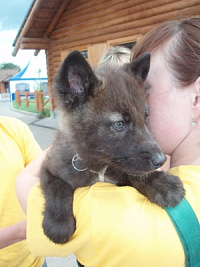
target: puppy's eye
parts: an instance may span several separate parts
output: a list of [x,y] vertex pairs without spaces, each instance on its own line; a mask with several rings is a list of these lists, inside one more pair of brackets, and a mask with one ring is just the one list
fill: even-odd
[[112,124],[115,129],[119,131],[121,131],[125,129],[126,127],[126,123],[125,125],[124,121],[116,121],[118,122],[113,122]]
[[145,107],[145,116],[148,117],[149,115],[149,107]]
[[149,107],[145,107],[145,117],[146,123],[148,121],[149,113]]
[[151,87],[150,84],[149,84],[145,82],[144,84],[144,88],[147,92]]

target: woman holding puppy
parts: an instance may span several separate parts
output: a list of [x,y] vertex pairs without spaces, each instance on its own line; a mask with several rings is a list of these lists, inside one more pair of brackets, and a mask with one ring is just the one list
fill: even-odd
[[[104,266],[113,267],[128,266],[141,267],[145,266],[154,267],[200,266],[200,264],[187,263],[187,253],[191,249],[185,250],[182,238],[180,238],[167,212],[163,209],[152,203],[135,189],[130,187],[120,187],[107,183],[98,183],[90,187],[77,189],[74,195],[74,213],[77,223],[76,231],[68,243],[64,245],[57,245],[49,241],[43,233],[41,225],[44,199],[38,186],[34,186],[29,195],[27,212],[28,216],[28,231],[27,235],[29,247],[33,254],[45,256],[66,256],[74,252],[80,262],[86,266]],[[132,58],[133,59],[145,52],[151,52],[151,66],[146,82],[146,87],[150,96],[148,100],[150,109],[149,122],[151,130],[164,153],[171,157],[169,173],[179,176],[183,183],[186,191],[186,198],[192,209],[186,209],[181,220],[186,224],[188,237],[193,236],[193,225],[195,229],[194,239],[189,240],[195,245],[199,243],[200,197],[200,18],[193,18],[189,20],[164,22],[144,36],[134,48]],[[16,187],[22,207],[26,210],[27,196],[32,186],[27,178],[33,179],[33,175],[36,182],[39,171],[39,164],[33,162],[19,175]],[[196,220],[198,227],[193,221],[193,216]]]

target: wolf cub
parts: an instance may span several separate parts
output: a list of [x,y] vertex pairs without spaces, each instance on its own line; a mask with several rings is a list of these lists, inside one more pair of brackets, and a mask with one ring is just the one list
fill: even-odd
[[40,171],[41,185],[45,200],[43,227],[45,235],[55,243],[65,243],[74,233],[76,224],[72,209],[73,195],[76,188],[91,185],[99,181],[110,182],[120,186],[128,185],[134,187],[151,201],[162,207],[177,205],[184,196],[184,189],[178,177],[155,170],[163,165],[167,159],[153,138],[147,126],[148,113],[146,103],[146,96],[143,84],[148,74],[150,63],[150,53],[145,53],[133,62],[125,65],[121,68],[106,66],[92,69],[80,52],[74,50],[65,59],[56,77],[54,92],[60,112],[59,125],[55,140],[44,161]]

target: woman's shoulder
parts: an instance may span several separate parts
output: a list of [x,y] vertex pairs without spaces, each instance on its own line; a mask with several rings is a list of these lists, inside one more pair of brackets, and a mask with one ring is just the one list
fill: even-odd
[[190,165],[183,165],[181,166],[169,169],[168,173],[179,177],[183,183],[186,193],[185,197],[188,201],[192,207],[196,214],[199,220],[200,220],[200,204],[199,206],[200,200],[200,166]]
[[[74,213],[77,220],[77,231],[80,233],[90,232],[89,236],[93,239],[89,241],[93,244],[94,251],[99,251],[98,258],[103,263],[102,266],[115,266],[110,263],[118,258],[117,262],[120,262],[123,258],[127,264],[123,265],[129,266],[134,259],[138,264],[141,263],[141,257],[138,256],[141,252],[146,255],[146,259],[142,259],[142,263],[147,267],[148,259],[152,259],[152,254],[156,257],[158,251],[166,257],[169,250],[172,255],[178,255],[178,261],[184,261],[183,252],[176,231],[165,210],[155,204],[151,203],[146,197],[141,194],[134,188],[127,186],[119,187],[112,184],[99,182],[88,188],[80,188],[75,192],[74,199]],[[148,255],[146,243],[150,245],[151,249]],[[163,246],[163,242],[167,245],[167,251]],[[104,250],[105,243],[110,248]],[[158,263],[153,266],[161,266],[158,259]],[[177,244],[173,248],[169,247],[172,244]],[[114,252],[111,258],[112,251]],[[173,266],[169,264],[167,266]]]
[[85,201],[94,201],[94,199],[98,200],[99,197],[101,202],[104,198],[105,203],[108,199],[112,200],[113,197],[117,202],[117,200],[121,201],[122,198],[125,203],[130,197],[132,201],[141,201],[147,199],[143,195],[138,192],[135,188],[128,186],[118,186],[114,184],[110,183],[102,182],[98,182],[91,186],[85,187],[84,187],[76,189],[74,196],[76,203],[81,202],[85,199]]
[[117,216],[119,221],[123,217],[126,211],[128,211],[127,216],[129,217],[135,218],[138,216],[138,212],[146,217],[144,210],[149,212],[147,213],[158,214],[159,217],[163,215],[165,218],[165,213],[163,209],[155,204],[151,203],[145,196],[138,192],[135,188],[128,186],[122,186],[120,187],[110,183],[99,182],[89,187],[79,188],[75,191],[74,196],[74,211],[76,214],[75,216],[81,215],[79,214],[82,213],[81,217],[85,215],[83,213],[90,214],[93,219],[98,217],[97,222],[102,215],[102,218],[109,217],[111,221]]

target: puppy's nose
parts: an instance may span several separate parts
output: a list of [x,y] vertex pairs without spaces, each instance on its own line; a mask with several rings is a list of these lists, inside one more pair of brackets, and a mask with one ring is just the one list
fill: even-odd
[[165,155],[166,154],[160,153],[155,153],[154,155],[153,153],[151,160],[153,164],[156,168],[160,168],[165,162],[167,159]]

